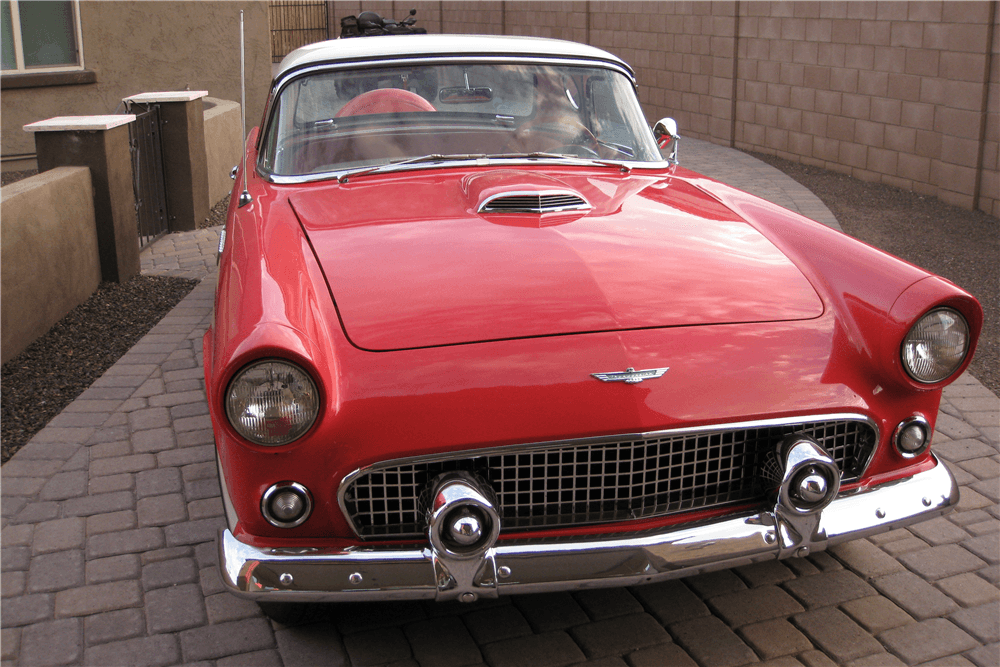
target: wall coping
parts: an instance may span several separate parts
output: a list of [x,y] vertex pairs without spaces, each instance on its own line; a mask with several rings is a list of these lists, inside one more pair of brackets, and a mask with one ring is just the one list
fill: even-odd
[[208,90],[202,91],[175,91],[153,92],[142,93],[122,98],[123,102],[149,103],[162,102],[189,102],[208,96]]
[[73,131],[98,130],[108,130],[132,122],[137,118],[134,114],[118,114],[116,115],[69,116],[61,116],[35,122],[23,126],[24,131],[30,132]]

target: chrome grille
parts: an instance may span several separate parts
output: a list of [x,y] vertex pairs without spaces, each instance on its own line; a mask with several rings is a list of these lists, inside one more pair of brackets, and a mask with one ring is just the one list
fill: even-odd
[[345,480],[340,501],[348,517],[361,537],[416,537],[424,534],[425,520],[419,497],[438,474],[455,470],[470,471],[489,483],[496,493],[503,531],[597,523],[654,517],[695,509],[763,500],[769,489],[763,469],[778,443],[786,434],[797,433],[814,438],[836,460],[846,483],[858,478],[870,458],[878,439],[876,427],[864,417],[853,417],[826,421],[773,424],[768,422],[504,448],[388,462],[367,468]]
[[519,193],[498,195],[487,200],[480,206],[479,212],[500,212],[504,213],[521,212],[544,213],[586,209],[590,208],[589,204],[579,196],[568,192],[540,192],[538,193]]

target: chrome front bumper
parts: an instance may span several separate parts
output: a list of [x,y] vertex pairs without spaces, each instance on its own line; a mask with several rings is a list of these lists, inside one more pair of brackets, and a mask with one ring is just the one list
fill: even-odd
[[933,469],[870,489],[840,494],[813,519],[813,525],[806,530],[779,510],[731,516],[695,525],[672,526],[656,531],[564,539],[500,541],[475,558],[444,559],[428,544],[420,548],[364,545],[341,550],[308,548],[258,549],[239,542],[227,528],[219,533],[221,575],[230,593],[263,601],[351,601],[409,599],[459,599],[469,601],[479,597],[586,588],[627,586],[681,577],[773,559],[805,555],[831,545],[923,521],[950,512],[959,500],[958,483],[940,460]]

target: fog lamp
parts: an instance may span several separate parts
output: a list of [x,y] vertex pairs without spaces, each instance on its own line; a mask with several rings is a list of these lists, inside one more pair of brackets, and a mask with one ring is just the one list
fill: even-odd
[[897,427],[894,436],[895,447],[904,458],[914,458],[924,453],[930,445],[930,427],[926,419],[919,415],[915,415],[902,421]]
[[311,511],[312,505],[311,497],[307,489],[303,485],[293,482],[281,482],[270,487],[264,494],[261,501],[261,511],[266,520],[276,527],[289,528],[302,524],[308,517]]

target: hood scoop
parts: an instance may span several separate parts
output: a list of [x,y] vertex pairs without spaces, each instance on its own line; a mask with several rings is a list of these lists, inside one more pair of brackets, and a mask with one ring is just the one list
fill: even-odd
[[584,198],[577,194],[569,191],[536,191],[534,192],[512,192],[495,194],[485,199],[479,207],[478,213],[534,213],[538,214],[588,210],[593,208]]
[[497,170],[472,175],[463,179],[463,188],[469,201],[470,209],[478,214],[497,214],[530,213],[541,215],[555,213],[567,213],[578,212],[584,215],[595,207],[575,188],[560,180],[541,173],[516,170]]

